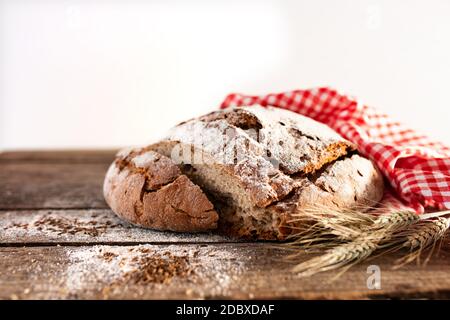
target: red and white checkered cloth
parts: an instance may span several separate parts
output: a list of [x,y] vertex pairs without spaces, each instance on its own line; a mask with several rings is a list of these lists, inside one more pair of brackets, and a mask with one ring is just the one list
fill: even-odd
[[231,94],[222,102],[221,108],[232,106],[245,106],[257,104],[264,106],[273,106],[290,110],[312,118],[329,126],[350,141],[356,144],[360,153],[373,161],[382,172],[389,182],[395,193],[403,202],[399,201],[389,190],[385,195],[382,205],[394,208],[411,208],[419,213],[423,213],[425,208],[450,209],[450,149],[441,143],[432,141],[425,136],[410,129],[369,107],[361,104],[356,100],[329,88],[319,88],[308,90],[297,90],[288,92],[258,96],[249,96],[238,94]]

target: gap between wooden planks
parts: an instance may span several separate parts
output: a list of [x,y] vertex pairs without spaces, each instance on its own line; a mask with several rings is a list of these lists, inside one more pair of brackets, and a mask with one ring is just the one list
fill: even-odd
[[[0,154],[0,298],[97,298],[338,298],[435,298],[450,297],[450,243],[446,241],[440,254],[424,268],[413,265],[397,270],[391,269],[396,256],[386,256],[362,264],[352,269],[334,282],[329,282],[336,272],[320,274],[310,278],[299,278],[289,272],[290,264],[285,258],[286,252],[269,243],[254,242],[243,243],[214,234],[180,234],[145,230],[131,226],[118,219],[105,205],[101,191],[104,174],[116,151],[82,151],[48,152],[13,152]],[[136,284],[120,280],[124,272],[117,262],[132,259],[141,248],[149,249],[146,255],[159,255],[168,252],[188,258],[194,273],[188,277],[175,277],[168,283]],[[382,290],[369,290],[365,284],[368,276],[366,269],[369,264],[378,264],[382,271]],[[102,257],[105,252],[111,252],[115,258],[105,262]]]

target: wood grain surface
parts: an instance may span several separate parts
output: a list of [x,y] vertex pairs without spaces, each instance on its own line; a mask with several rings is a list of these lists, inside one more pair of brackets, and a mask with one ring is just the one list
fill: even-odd
[[[11,152],[0,154],[0,299],[124,299],[155,299],[172,298],[191,299],[242,298],[259,299],[282,298],[319,299],[450,298],[450,240],[444,240],[441,249],[426,266],[410,265],[393,270],[394,263],[402,252],[375,258],[354,267],[336,279],[337,271],[323,273],[307,278],[301,278],[289,271],[294,262],[288,259],[289,251],[278,244],[267,242],[243,242],[213,234],[181,234],[147,230],[133,226],[117,218],[107,207],[102,196],[103,177],[116,151]],[[378,265],[381,271],[381,289],[367,289],[368,265]],[[311,254],[304,253],[299,260],[310,258]]]
[[101,209],[66,209],[64,210],[46,210],[2,211],[0,217],[0,243],[5,246],[28,244],[49,244],[54,243],[71,245],[80,244],[96,244],[100,243],[117,244],[173,243],[183,243],[236,242],[232,239],[212,233],[180,233],[155,231],[134,226],[118,218],[111,210]]

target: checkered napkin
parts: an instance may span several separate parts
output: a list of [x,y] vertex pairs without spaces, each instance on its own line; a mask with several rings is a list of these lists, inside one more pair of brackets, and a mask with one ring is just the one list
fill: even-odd
[[289,92],[259,96],[249,96],[238,94],[229,94],[222,103],[221,108],[232,106],[246,106],[256,104],[264,106],[273,106],[290,110],[307,116],[325,124],[332,128],[348,140],[356,144],[360,153],[374,162],[382,172],[391,186],[387,191],[382,202],[383,207],[394,209],[412,209],[418,213],[423,213],[426,208],[445,209],[450,209],[450,149],[441,143],[432,141],[426,137],[378,112],[373,108],[361,104],[357,100],[339,93],[329,88],[319,88],[308,90],[297,90]]

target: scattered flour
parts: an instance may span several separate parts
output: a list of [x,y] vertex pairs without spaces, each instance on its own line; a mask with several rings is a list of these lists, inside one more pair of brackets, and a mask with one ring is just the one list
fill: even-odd
[[7,211],[2,214],[5,219],[0,219],[0,243],[16,243],[19,238],[21,242],[36,243],[54,241],[59,243],[78,242],[88,242],[92,243],[101,242],[135,242],[161,243],[180,242],[190,242],[194,243],[209,242],[233,242],[232,239],[212,233],[184,233],[164,232],[136,227],[122,220],[109,210],[95,209],[91,210],[67,210],[63,211],[45,210],[38,210],[26,211],[19,215],[14,211]]
[[136,167],[141,168],[146,168],[150,166],[156,159],[160,157],[157,153],[152,151],[147,151],[149,152],[145,152],[133,158],[132,157],[132,161]]
[[[239,252],[238,248],[231,246],[221,250],[215,248],[196,245],[187,247],[176,245],[160,246],[156,245],[122,246],[107,246],[100,245],[91,247],[65,247],[69,262],[65,274],[65,287],[69,295],[75,295],[82,292],[93,291],[114,294],[114,290],[137,289],[145,290],[156,286],[161,288],[167,286],[174,286],[180,287],[198,297],[224,294],[233,287],[239,288],[239,278],[246,270],[245,264],[246,258]],[[137,283],[129,281],[129,275],[138,272],[141,267],[140,261],[152,256],[160,259],[166,257],[170,259],[184,259],[188,262],[180,276],[178,273],[172,274],[170,281],[164,282]]]

